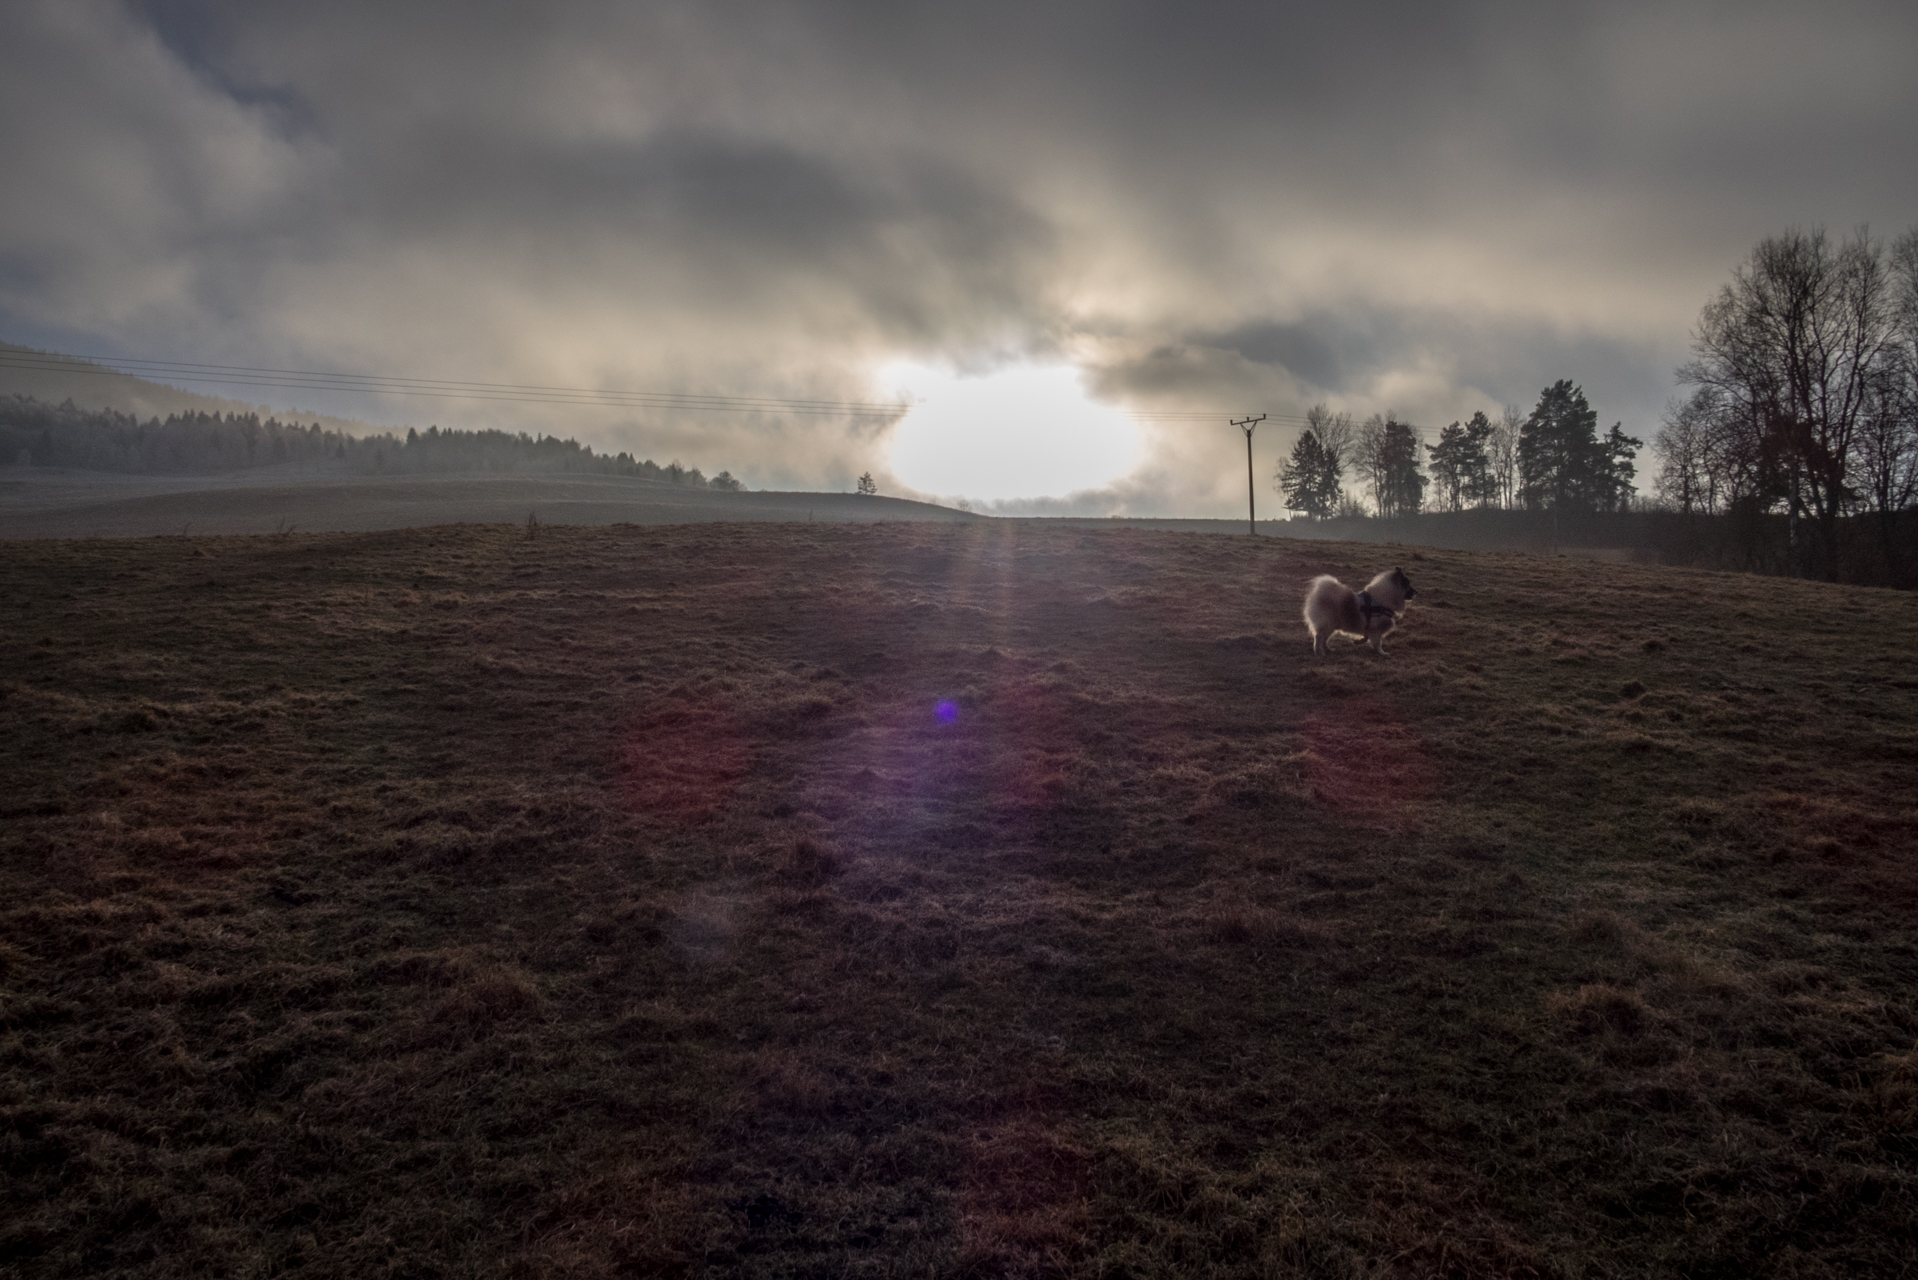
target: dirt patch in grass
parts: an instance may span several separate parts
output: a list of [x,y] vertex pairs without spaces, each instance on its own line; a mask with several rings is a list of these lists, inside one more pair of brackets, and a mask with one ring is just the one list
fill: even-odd
[[[1869,634],[1840,631],[1859,594],[1808,583],[1521,557],[988,522],[959,526],[462,527],[354,535],[8,545],[0,589],[0,1266],[17,1275],[1903,1275],[1913,1254],[1918,1133],[1918,682],[1910,681],[1918,598],[1873,592]],[[1385,659],[1345,643],[1313,659],[1296,600],[1313,573],[1358,580],[1407,560],[1421,594]]]

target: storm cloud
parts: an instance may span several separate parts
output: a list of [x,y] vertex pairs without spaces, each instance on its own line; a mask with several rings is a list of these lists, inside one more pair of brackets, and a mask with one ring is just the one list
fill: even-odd
[[[885,399],[883,369],[904,361],[976,370],[1027,360],[1076,364],[1096,392],[1136,409],[1390,410],[1427,426],[1533,398],[1556,378],[1580,381],[1604,419],[1650,433],[1699,308],[1756,240],[1792,224],[1899,231],[1918,219],[1918,22],[1907,5],[1466,5],[683,3],[272,5],[21,0],[0,16],[0,145],[12,191],[0,208],[0,338],[63,350],[426,377],[784,397]],[[819,417],[333,400],[310,407],[386,420],[544,429],[743,476],[752,486],[844,486],[866,469],[886,478],[888,428]],[[1228,514],[1242,498],[1242,440],[1223,424],[1149,425],[1139,473],[1072,508]],[[1260,439],[1263,469],[1289,439],[1283,429]]]

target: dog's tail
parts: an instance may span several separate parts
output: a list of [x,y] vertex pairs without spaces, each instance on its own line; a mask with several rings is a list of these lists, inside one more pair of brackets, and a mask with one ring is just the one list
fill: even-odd
[[[1341,585],[1333,575],[1318,575],[1309,582],[1302,607],[1302,614],[1308,630],[1315,635],[1324,627],[1328,629],[1332,619],[1324,618],[1324,601],[1329,593],[1337,591]],[[1315,605],[1319,606],[1317,612],[1319,616],[1315,616]]]

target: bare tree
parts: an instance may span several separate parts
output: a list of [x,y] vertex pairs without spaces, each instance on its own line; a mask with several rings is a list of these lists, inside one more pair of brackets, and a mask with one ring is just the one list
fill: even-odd
[[1897,536],[1900,513],[1918,506],[1918,227],[1911,228],[1893,244],[1889,261],[1892,315],[1896,334],[1893,351],[1873,385],[1871,401],[1857,438],[1857,457],[1861,497],[1874,516],[1881,551],[1893,585],[1903,585]]
[[1507,405],[1499,423],[1494,425],[1486,446],[1493,483],[1495,505],[1508,509],[1515,507],[1518,478],[1518,446],[1522,428],[1527,416],[1517,405]]
[[1726,400],[1722,424],[1752,432],[1763,481],[1759,490],[1778,490],[1790,516],[1792,554],[1803,563],[1799,522],[1808,518],[1817,536],[1806,566],[1824,577],[1836,574],[1836,525],[1852,493],[1850,483],[1860,431],[1870,414],[1882,371],[1898,350],[1899,318],[1892,273],[1877,242],[1863,229],[1835,248],[1821,231],[1790,231],[1762,242],[1702,314],[1693,341],[1694,358],[1679,370],[1682,380],[1718,391]]
[[[1897,381],[1902,390],[1899,413],[1904,427],[1900,436],[1903,455],[1897,472],[1886,488],[1879,521],[1888,567],[1893,583],[1910,584],[1909,565],[1901,566],[1892,542],[1896,529],[1894,511],[1918,508],[1918,495],[1911,491],[1918,486],[1918,226],[1913,226],[1893,244],[1891,259],[1897,321],[1900,336]],[[1887,451],[1886,462],[1896,455]]]
[[1918,378],[1918,226],[1914,226],[1894,243],[1891,253],[1891,272],[1893,279],[1894,301],[1893,307],[1900,338],[1900,354],[1908,380]]
[[1382,518],[1419,514],[1423,504],[1423,493],[1428,481],[1420,469],[1417,428],[1397,420],[1394,414],[1374,415],[1358,428],[1355,460],[1367,486],[1371,489],[1378,515]]
[[1384,516],[1387,493],[1389,489],[1392,458],[1387,437],[1386,420],[1382,415],[1374,414],[1358,427],[1355,434],[1353,462],[1365,484],[1371,489],[1379,516]]
[[1356,434],[1356,428],[1351,414],[1346,412],[1334,413],[1323,403],[1312,406],[1307,413],[1307,427],[1315,433],[1321,445],[1332,459],[1342,480],[1343,468],[1352,459]]
[[1868,409],[1860,423],[1855,444],[1857,478],[1861,500],[1875,518],[1881,549],[1895,580],[1898,576],[1896,531],[1899,513],[1918,504],[1918,409],[1911,380],[1888,373],[1879,381]]
[[1682,513],[1714,514],[1718,508],[1717,476],[1711,447],[1723,399],[1713,388],[1699,388],[1690,399],[1669,405],[1653,445],[1663,461],[1653,487],[1658,497]]

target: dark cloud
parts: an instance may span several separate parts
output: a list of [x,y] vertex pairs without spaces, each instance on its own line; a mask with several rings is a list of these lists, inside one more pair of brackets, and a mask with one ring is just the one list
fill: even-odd
[[[842,397],[879,394],[874,371],[903,358],[977,368],[1029,357],[1072,360],[1098,389],[1145,406],[1228,403],[1294,412],[1316,399],[1438,423],[1534,395],[1560,376],[1583,382],[1601,413],[1644,429],[1666,398],[1696,310],[1757,238],[1795,222],[1900,229],[1918,217],[1918,21],[1908,5],[1656,5],[1109,3],[920,5],[774,0],[275,6],[189,0],[23,0],[0,11],[0,158],[11,178],[0,220],[0,336],[130,353],[563,384]],[[732,469],[756,483],[834,483],[885,464],[884,430],[776,417],[529,418],[512,421]],[[1165,430],[1122,497],[1136,509],[1197,510],[1232,501],[1231,440]],[[435,416],[480,422],[481,410],[450,405]]]
[[137,0],[127,6],[130,14],[143,22],[160,45],[188,71],[237,105],[259,112],[262,119],[289,135],[311,131],[317,122],[312,103],[290,83],[267,83],[251,76],[244,60],[233,56],[230,46],[235,27],[221,15],[204,6],[170,3],[163,0]]
[[1402,344],[1391,341],[1396,334],[1385,337],[1362,331],[1333,317],[1321,316],[1291,324],[1259,320],[1227,332],[1198,339],[1196,345],[1232,352],[1248,361],[1282,368],[1302,383],[1332,394],[1339,394],[1351,389],[1348,374],[1370,370]]

